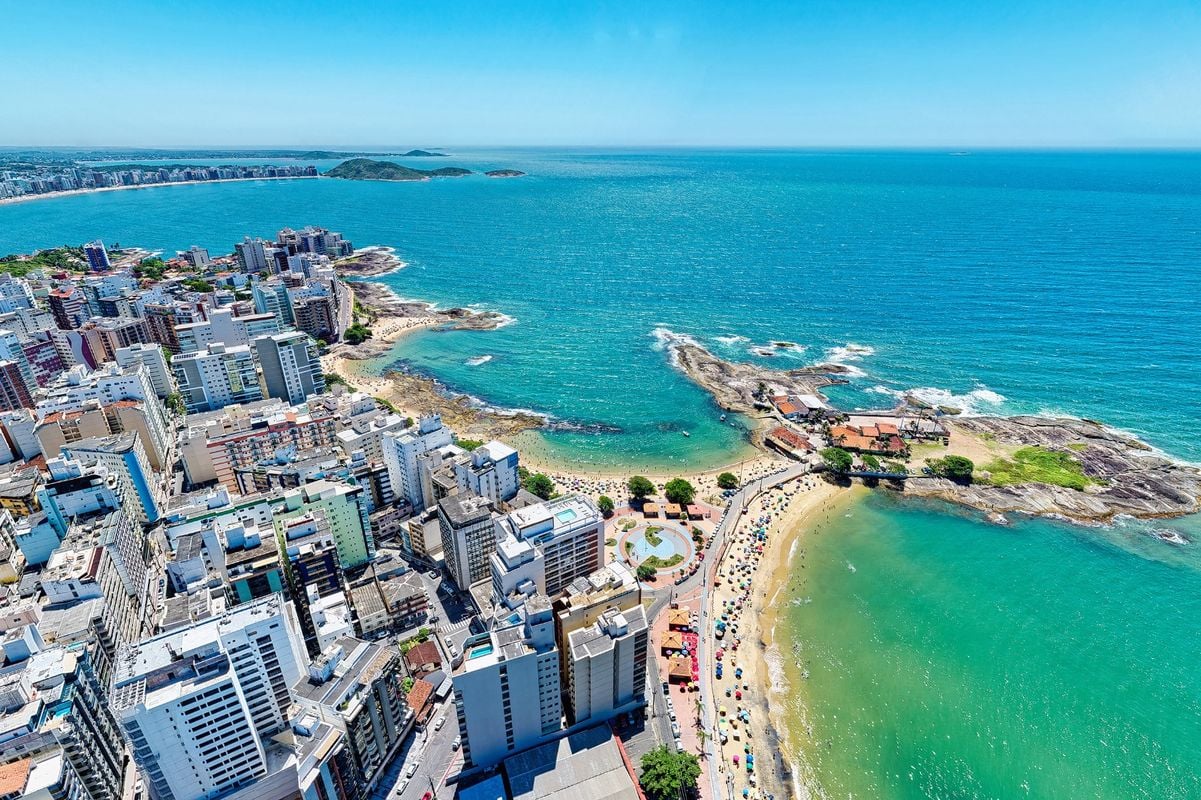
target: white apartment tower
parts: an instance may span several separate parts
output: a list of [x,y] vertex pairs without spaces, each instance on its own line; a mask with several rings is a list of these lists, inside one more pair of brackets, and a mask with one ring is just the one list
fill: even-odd
[[246,345],[229,347],[215,343],[197,352],[177,355],[173,358],[172,367],[188,413],[215,410],[236,403],[246,403],[264,399],[251,348]]
[[161,346],[156,343],[135,343],[115,350],[115,359],[118,366],[125,367],[138,363],[143,364],[156,394],[162,399],[172,393],[174,388],[172,374]]
[[552,501],[522,508],[496,520],[495,551],[490,557],[494,599],[501,601],[514,595],[544,594],[555,598],[576,578],[588,576],[604,565],[604,525],[600,512],[590,499],[581,495],[570,495]]
[[290,688],[305,672],[307,661],[302,634],[292,606],[277,594],[240,605],[222,615],[126,647],[117,660],[110,702],[153,800],[204,800],[230,793],[265,777],[269,770],[266,753],[271,737],[287,728],[288,710],[293,701]]
[[308,334],[298,331],[260,337],[253,340],[252,344],[261,368],[267,397],[285,399],[294,404],[303,404],[308,396],[322,393],[326,389],[316,344]]
[[554,623],[550,602],[545,596],[534,596],[505,620],[511,625],[470,637],[464,644],[463,663],[452,677],[465,763],[469,766],[488,767],[496,764],[512,753],[529,748],[559,733],[563,722],[558,652],[554,636]]
[[392,434],[386,434],[382,441],[382,456],[388,471],[390,483],[397,498],[405,498],[415,511],[420,511],[432,504],[433,498],[426,497],[423,490],[418,458],[421,454],[451,445],[453,438],[451,431],[443,426],[439,415],[432,414],[421,418],[415,428]]
[[479,446],[466,457],[455,461],[453,469],[458,489],[488,498],[496,504],[512,499],[521,487],[518,472],[518,453],[514,448],[495,440]]

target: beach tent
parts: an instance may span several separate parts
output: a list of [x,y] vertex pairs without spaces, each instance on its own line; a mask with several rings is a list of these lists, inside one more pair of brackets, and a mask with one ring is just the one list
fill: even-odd
[[667,631],[661,638],[660,644],[661,650],[665,651],[670,650],[681,650],[684,646],[684,640],[680,632],[676,631]]

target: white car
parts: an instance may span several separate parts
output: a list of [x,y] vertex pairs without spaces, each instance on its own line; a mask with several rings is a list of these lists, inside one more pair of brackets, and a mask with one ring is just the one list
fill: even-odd
[[435,731],[440,731],[444,725],[446,721],[445,715],[438,719],[435,725]]
[[409,780],[404,778],[397,786],[394,795],[397,799],[401,796],[409,784]]
[[452,750],[457,751],[461,746],[461,736],[456,736],[452,742]]
[[405,779],[411,779],[414,775],[417,770],[418,766],[416,762],[410,764],[407,768],[405,772]]

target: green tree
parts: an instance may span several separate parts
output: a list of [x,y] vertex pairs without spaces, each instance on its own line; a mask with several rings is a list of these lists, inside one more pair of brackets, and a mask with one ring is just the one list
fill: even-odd
[[717,478],[717,484],[719,488],[727,490],[736,488],[739,482],[737,476],[732,473],[727,471],[720,474]]
[[542,473],[534,473],[529,475],[527,479],[523,480],[523,488],[535,495],[544,500],[550,499],[554,489],[553,481],[549,477]]
[[640,784],[650,800],[677,800],[695,792],[701,772],[698,758],[693,754],[685,752],[677,752],[663,744],[642,756]]
[[639,499],[643,499],[651,495],[655,490],[654,484],[648,479],[643,476],[635,475],[630,478],[627,483],[627,487],[632,497]]
[[639,581],[646,582],[650,581],[656,576],[656,569],[648,564],[639,564],[636,570],[636,576]]
[[667,482],[664,489],[665,495],[669,502],[685,505],[691,503],[695,495],[695,489],[691,483],[685,479],[677,477]]
[[851,469],[853,462],[853,458],[851,454],[844,449],[837,447],[829,447],[822,450],[820,454],[823,461],[826,467],[833,472],[840,473],[846,473]]
[[171,411],[182,416],[186,414],[186,407],[179,393],[172,393],[167,395],[164,401],[167,408]]
[[931,459],[926,462],[933,473],[939,476],[947,478],[958,483],[966,484],[971,483],[974,469],[974,463],[966,457],[955,455],[949,455],[940,459]]
[[875,455],[871,454],[866,454],[862,456],[863,463],[869,468],[873,470],[879,470],[881,466],[881,463]]
[[605,495],[601,495],[598,499],[597,504],[598,508],[606,519],[613,515],[615,508],[615,503],[611,498]]
[[372,331],[367,327],[361,323],[355,322],[344,332],[344,340],[348,343],[354,345],[360,344],[368,339],[372,338]]
[[478,448],[484,444],[483,440],[479,440],[460,438],[456,440],[456,444],[465,450],[472,451]]

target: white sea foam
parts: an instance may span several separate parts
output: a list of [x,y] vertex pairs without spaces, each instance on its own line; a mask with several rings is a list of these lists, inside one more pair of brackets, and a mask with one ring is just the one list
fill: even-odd
[[494,329],[499,329],[513,324],[517,322],[516,318],[510,315],[499,312],[494,312],[498,314],[499,319]]
[[469,358],[464,362],[468,366],[478,366],[492,360],[493,356],[489,354]]
[[868,392],[897,398],[913,397],[932,406],[943,406],[959,409],[964,416],[981,416],[998,411],[998,407],[1006,401],[1006,397],[980,384],[968,393],[957,394],[944,389],[933,387],[922,387],[903,390],[893,389],[879,384],[867,389]]
[[660,352],[667,351],[670,355],[672,366],[679,367],[678,357],[676,353],[676,348],[681,345],[686,344],[701,346],[695,338],[689,335],[675,332],[664,326],[658,326],[650,333],[654,340],[653,349]]
[[727,346],[731,346],[751,341],[747,337],[739,335],[735,335],[716,336],[713,340]]
[[830,348],[826,350],[826,359],[831,362],[835,363],[844,364],[847,362],[860,361],[866,356],[873,355],[876,351],[872,347],[852,342],[848,342],[847,344]]

